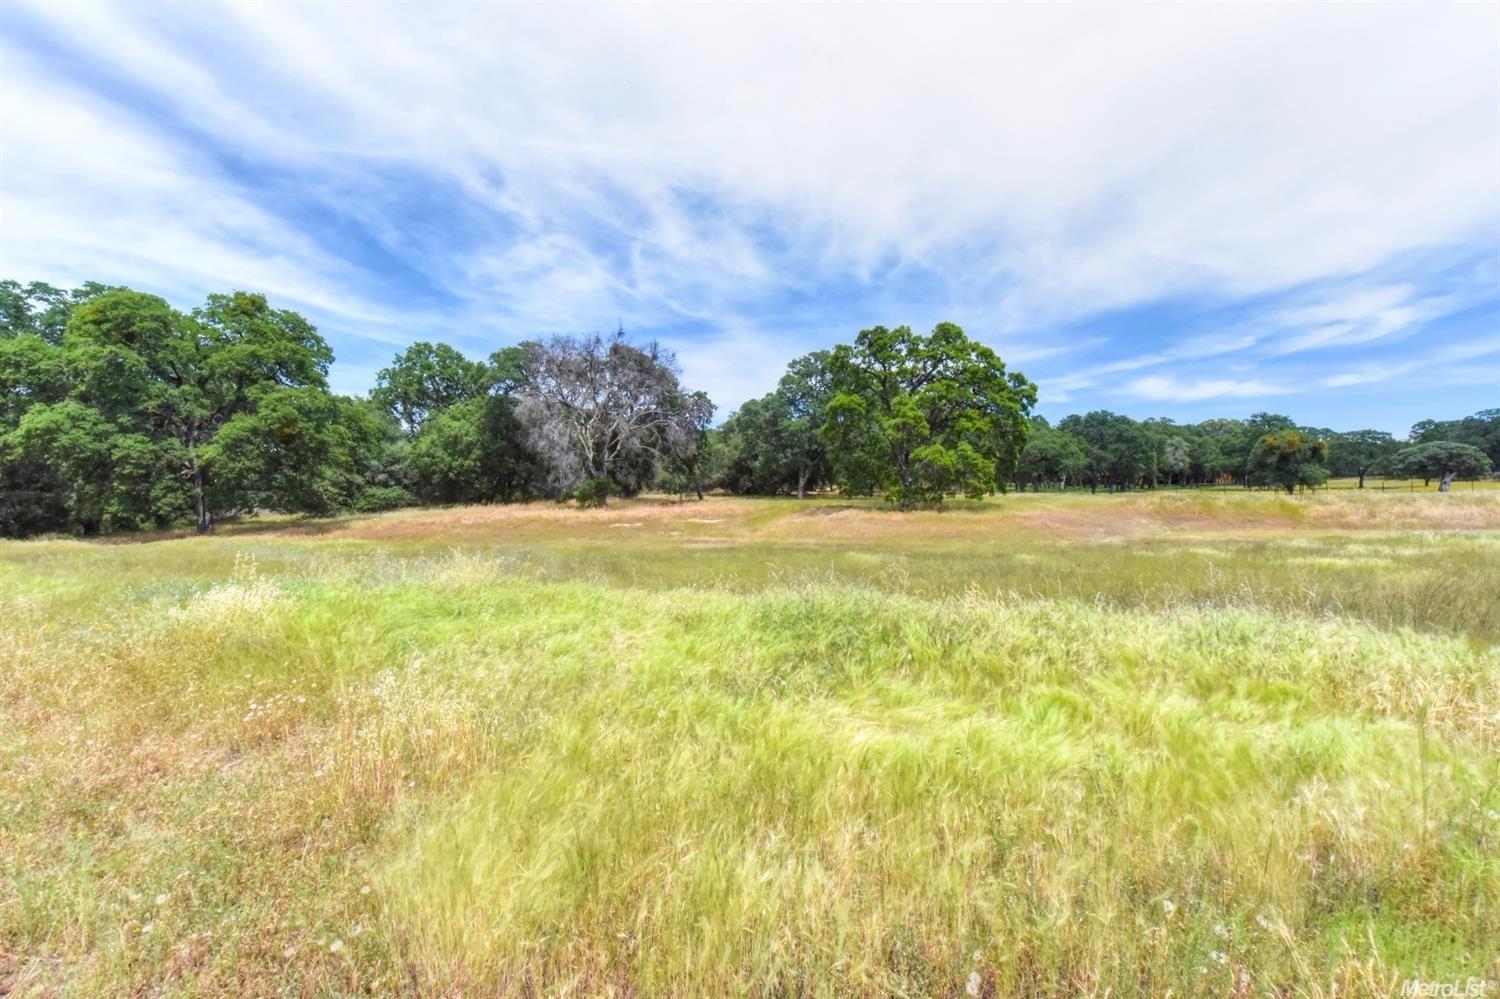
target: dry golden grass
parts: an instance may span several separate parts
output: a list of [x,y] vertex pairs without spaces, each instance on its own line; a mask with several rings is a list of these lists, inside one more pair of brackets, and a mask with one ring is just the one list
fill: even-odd
[[[637,536],[738,541],[773,541],[815,544],[891,540],[900,543],[989,540],[997,537],[1109,539],[1124,540],[1160,535],[1246,536],[1307,531],[1487,531],[1500,529],[1500,490],[1457,491],[1453,493],[1341,490],[1287,497],[1275,491],[1137,491],[1128,494],[1016,493],[979,502],[951,501],[942,509],[899,513],[877,500],[825,497],[806,500],[713,497],[705,504],[658,496],[613,500],[606,508],[585,510],[544,501],[521,504],[409,509],[385,514],[324,519],[254,518],[222,525],[222,533],[393,542],[496,543],[570,539],[629,543]],[[104,543],[126,544],[191,536],[178,531],[108,537]]]

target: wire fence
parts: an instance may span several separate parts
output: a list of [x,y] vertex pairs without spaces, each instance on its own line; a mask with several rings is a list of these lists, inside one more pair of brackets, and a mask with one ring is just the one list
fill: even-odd
[[[1365,490],[1420,492],[1425,491],[1438,491],[1440,486],[1439,480],[1401,479],[1367,476],[1364,485]],[[1491,478],[1455,480],[1450,485],[1451,491],[1477,489],[1500,489],[1500,480]],[[1359,489],[1359,481],[1355,478],[1329,479],[1319,490]]]
[[[1109,487],[1100,482],[1097,493],[1150,491],[1233,492],[1259,491],[1285,493],[1284,487],[1269,485],[1246,485],[1242,482],[1223,482],[1183,484],[1160,481],[1156,484],[1139,484],[1123,490],[1120,486]],[[1363,487],[1365,491],[1419,493],[1440,491],[1440,479],[1402,479],[1373,476],[1366,476]],[[1064,488],[1056,482],[1039,482],[1040,489],[1028,481],[1022,492],[1090,492],[1091,488],[1088,480],[1080,481],[1069,481]],[[1500,478],[1488,477],[1476,479],[1454,479],[1449,491],[1500,490]],[[1331,479],[1317,487],[1298,487],[1298,493],[1357,490],[1361,488],[1357,477]]]

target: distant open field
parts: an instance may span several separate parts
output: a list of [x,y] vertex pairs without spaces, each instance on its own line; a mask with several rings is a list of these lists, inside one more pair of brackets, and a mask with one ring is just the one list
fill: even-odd
[[1461,486],[1452,494],[1338,490],[1291,498],[1266,492],[1015,495],[904,516],[865,500],[628,501],[590,512],[543,504],[228,524],[215,536],[0,542],[0,994],[1161,995],[1392,995],[1407,981],[1500,977],[1500,491]]

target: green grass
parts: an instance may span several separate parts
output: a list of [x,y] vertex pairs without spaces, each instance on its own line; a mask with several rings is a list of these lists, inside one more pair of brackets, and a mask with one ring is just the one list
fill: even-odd
[[1407,977],[1447,981],[1497,972],[1500,910],[1500,497],[1250,496],[1016,497],[905,517],[868,504],[775,501],[407,512],[367,519],[235,525],[216,537],[115,545],[52,541],[0,544],[0,987],[22,994],[241,993],[1066,995],[1391,995]]

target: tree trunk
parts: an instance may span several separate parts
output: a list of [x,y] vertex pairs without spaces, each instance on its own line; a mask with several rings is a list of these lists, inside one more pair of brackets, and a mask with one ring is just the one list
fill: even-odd
[[1439,492],[1446,492],[1450,491],[1452,483],[1455,477],[1454,472],[1444,472],[1440,480]]
[[211,533],[213,529],[213,519],[212,514],[206,502],[204,477],[201,468],[195,465],[193,473],[194,498],[196,521],[196,530],[198,534],[204,534]]
[[799,468],[797,484],[797,497],[800,501],[806,498],[806,483],[809,476],[809,469],[805,466]]
[[[608,480],[609,476],[609,462],[607,453],[602,453],[599,460],[600,470],[596,478],[602,480]],[[607,506],[608,500],[608,490],[606,489],[599,495],[599,503],[601,507]]]
[[1365,469],[1361,468],[1358,475],[1358,489],[1365,489],[1365,480],[1366,474]]
[[910,460],[909,454],[903,453],[898,462],[898,476],[901,486],[902,493],[899,507],[904,510],[908,510],[914,507],[914,502],[912,498]]

